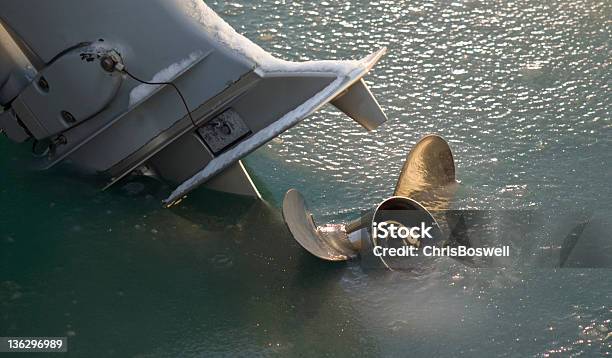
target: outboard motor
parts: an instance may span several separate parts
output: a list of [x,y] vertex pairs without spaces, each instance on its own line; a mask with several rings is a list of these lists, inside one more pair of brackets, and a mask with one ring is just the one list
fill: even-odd
[[106,189],[133,173],[152,175],[172,185],[174,189],[164,202],[167,207],[178,203],[191,191],[202,184],[216,190],[260,198],[260,194],[242,165],[240,160],[329,102],[369,131],[384,123],[387,118],[363,79],[387,51],[383,47],[360,60],[289,62],[275,57],[236,32],[201,0],[116,0],[98,1],[62,0],[37,2],[32,7],[20,2],[5,1],[0,8],[0,130],[15,142],[32,141],[38,155],[32,161],[36,169],[47,169],[65,161],[86,173],[95,174]]

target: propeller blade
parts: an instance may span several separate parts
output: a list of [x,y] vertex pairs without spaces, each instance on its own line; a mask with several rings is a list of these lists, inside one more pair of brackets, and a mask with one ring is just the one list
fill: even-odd
[[333,224],[317,227],[301,193],[295,189],[291,189],[285,195],[283,202],[283,216],[288,228],[295,239],[300,245],[312,254],[322,259],[332,261],[344,261],[357,255],[359,249],[352,246],[344,225],[338,224]]
[[411,198],[417,201],[430,211],[446,210],[456,191],[455,166],[452,152],[448,143],[441,136],[431,134],[422,138],[409,153],[402,169],[395,188],[394,196],[402,196]]

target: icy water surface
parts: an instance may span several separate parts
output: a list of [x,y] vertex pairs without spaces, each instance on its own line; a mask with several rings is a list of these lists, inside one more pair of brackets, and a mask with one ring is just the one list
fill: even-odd
[[571,228],[558,225],[560,218],[588,212],[597,227],[589,237],[596,237],[603,251],[610,250],[612,154],[610,43],[612,7],[609,1],[419,1],[333,2],[234,1],[208,3],[234,27],[277,56],[290,60],[360,58],[384,45],[390,52],[366,79],[391,120],[382,128],[370,134],[328,106],[248,158],[247,163],[269,199],[267,205],[200,190],[177,209],[163,210],[158,203],[169,190],[146,179],[124,184],[104,194],[66,169],[36,175],[19,166],[29,155],[27,146],[15,147],[2,137],[0,147],[0,336],[70,336],[68,356],[137,357],[289,355],[442,356],[599,356],[612,353],[612,269],[593,268],[547,268],[534,265],[529,256],[517,258],[505,269],[469,269],[451,260],[437,261],[422,275],[364,270],[358,263],[328,264],[307,255],[290,237],[277,210],[284,191],[294,186],[306,195],[319,221],[347,219],[390,194],[407,151],[424,133],[441,133],[452,144],[462,185],[454,207],[465,209],[527,209],[539,212],[543,225],[530,241],[531,248],[562,240]]

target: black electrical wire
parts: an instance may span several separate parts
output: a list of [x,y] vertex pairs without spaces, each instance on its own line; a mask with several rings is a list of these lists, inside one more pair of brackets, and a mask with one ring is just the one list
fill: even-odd
[[172,87],[176,92],[179,96],[181,100],[194,127],[197,127],[195,121],[184,97],[182,93],[178,87],[172,82],[152,82],[143,80],[137,77],[131,73],[125,68],[123,68],[122,71],[123,72],[136,81],[144,84],[151,85],[159,86],[164,85],[168,85]]

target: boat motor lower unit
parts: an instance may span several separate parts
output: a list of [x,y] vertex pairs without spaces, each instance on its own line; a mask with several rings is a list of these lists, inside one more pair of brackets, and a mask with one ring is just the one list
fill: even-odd
[[171,184],[176,188],[164,202],[166,206],[174,205],[193,189],[202,184],[217,190],[256,197],[260,196],[240,160],[329,102],[369,131],[386,121],[386,117],[363,79],[385,52],[383,48],[360,60],[289,62],[274,57],[235,31],[201,0],[129,0],[85,1],[77,0],[25,1],[4,1],[0,7],[0,130],[15,142],[30,141],[35,154],[34,167],[46,170],[63,161],[69,162],[83,171],[101,176],[106,189],[132,173],[149,173]]

